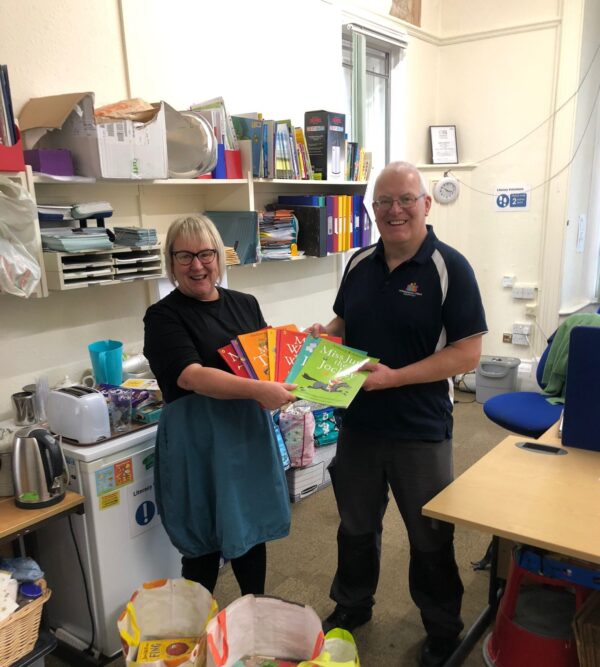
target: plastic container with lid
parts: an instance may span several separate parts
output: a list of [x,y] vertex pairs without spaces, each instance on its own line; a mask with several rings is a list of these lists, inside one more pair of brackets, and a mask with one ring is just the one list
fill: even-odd
[[42,594],[42,588],[38,584],[31,582],[24,582],[19,586],[18,599],[19,606],[22,607],[38,599]]

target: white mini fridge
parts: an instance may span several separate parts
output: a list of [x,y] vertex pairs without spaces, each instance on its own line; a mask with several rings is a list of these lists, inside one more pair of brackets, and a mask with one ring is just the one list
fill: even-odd
[[[93,655],[110,657],[122,650],[117,628],[117,619],[134,590],[144,582],[158,579],[179,577],[181,572],[180,555],[170,542],[157,513],[154,490],[154,457],[156,424],[111,439],[99,445],[80,447],[62,443],[70,478],[69,489],[85,496],[85,515],[71,515],[70,519],[81,559],[87,585],[87,594],[68,516],[36,531],[38,549],[37,558],[53,595],[46,605],[48,624],[56,633],[58,639],[82,651],[92,644]],[[87,600],[88,596],[94,620],[93,634]]]

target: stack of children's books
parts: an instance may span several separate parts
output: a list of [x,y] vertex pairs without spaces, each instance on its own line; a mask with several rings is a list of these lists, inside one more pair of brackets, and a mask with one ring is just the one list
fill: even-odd
[[298,386],[291,392],[298,397],[327,406],[347,407],[358,392],[367,376],[367,372],[360,369],[367,363],[379,361],[371,357],[365,352],[343,345],[340,338],[327,336],[316,338],[306,332],[302,332],[293,324],[278,327],[270,327],[238,336],[227,345],[219,349],[219,353],[229,368],[237,375],[241,377],[292,383]]

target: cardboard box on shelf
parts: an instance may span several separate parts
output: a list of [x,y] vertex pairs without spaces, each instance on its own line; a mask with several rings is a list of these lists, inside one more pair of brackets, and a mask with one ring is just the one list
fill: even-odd
[[345,179],[345,115],[343,114],[320,110],[305,112],[305,135],[310,159],[314,174],[323,180],[334,181],[340,181]]
[[90,92],[49,96],[30,99],[24,106],[19,117],[24,147],[28,149],[65,149],[71,152],[76,175],[99,178],[134,179],[159,179],[168,177],[168,167],[164,102],[153,104],[153,110],[137,113],[136,120],[124,119],[97,123],[94,116],[94,94]]

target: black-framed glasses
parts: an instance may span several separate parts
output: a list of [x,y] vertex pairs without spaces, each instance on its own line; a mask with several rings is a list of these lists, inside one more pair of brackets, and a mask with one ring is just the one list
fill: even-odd
[[418,200],[426,196],[426,192],[416,196],[407,194],[397,198],[394,198],[386,196],[382,196],[373,201],[373,206],[380,211],[384,213],[390,210],[395,202],[401,207],[407,209],[413,208]]
[[173,251],[171,254],[175,259],[179,265],[186,266],[190,265],[196,257],[202,264],[207,264],[213,261],[217,253],[217,249],[207,249],[194,253],[187,251]]

